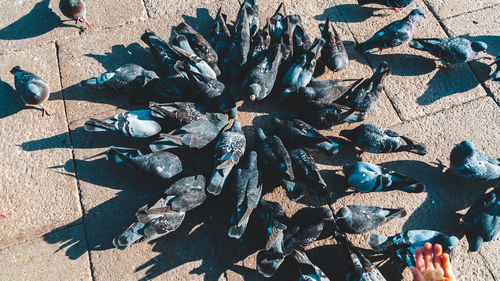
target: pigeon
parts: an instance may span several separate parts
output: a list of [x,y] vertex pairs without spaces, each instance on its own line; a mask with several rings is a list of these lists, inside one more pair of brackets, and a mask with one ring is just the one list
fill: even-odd
[[246,229],[250,216],[259,203],[262,192],[263,185],[261,173],[257,166],[257,154],[255,151],[251,151],[248,158],[248,163],[246,168],[239,168],[236,172],[236,178],[234,186],[234,192],[235,190],[237,200],[236,209],[231,218],[231,225],[228,231],[228,236],[232,238],[239,239],[244,233]]
[[300,15],[294,14],[296,15],[287,15],[287,19],[289,19],[288,25],[294,25],[290,30],[293,36],[293,57],[297,57],[307,52],[311,48],[312,44],[310,38],[305,31],[304,27],[302,26],[301,19]]
[[89,23],[86,17],[86,13],[87,5],[86,0],[60,0],[59,4],[59,8],[63,15],[71,19],[75,19],[76,23],[81,22],[85,22],[85,23],[89,29],[93,25]]
[[30,72],[24,70],[19,67],[21,66],[15,66],[10,71],[14,76],[16,92],[24,103],[30,105],[40,105],[43,111],[42,115],[46,114],[50,116],[50,114],[47,109],[43,104],[49,97],[50,93],[50,88],[47,82],[38,76]]
[[223,61],[223,70],[228,74],[230,78],[237,78],[241,74],[243,67],[247,61],[247,59],[250,47],[250,39],[251,41],[249,18],[248,11],[252,12],[252,9],[246,9],[244,5],[242,5],[239,14],[238,19],[235,25],[235,29],[227,55]]
[[299,119],[285,120],[281,120],[277,118],[273,118],[273,124],[277,134],[289,148],[295,148],[308,147],[321,150],[328,155],[332,155],[338,152],[338,144],[332,141],[327,137],[323,135],[316,129],[310,125]]
[[403,19],[393,22],[386,26],[376,33],[371,38],[364,42],[356,45],[355,50],[360,53],[366,53],[376,48],[380,49],[380,50],[394,47],[399,46],[405,43],[411,39],[414,31],[418,24],[419,19],[421,16],[425,17],[425,11],[422,9],[414,9],[408,16]]
[[298,88],[306,86],[311,81],[314,71],[316,64],[317,59],[319,54],[325,43],[324,39],[317,37],[314,42],[308,51],[300,56],[292,65],[288,70],[285,75],[282,82],[283,88],[281,98],[284,100],[288,98],[292,93],[296,92]]
[[176,230],[181,224],[185,216],[185,212],[193,209],[199,206],[206,200],[207,196],[205,192],[205,178],[201,175],[195,175],[182,178],[170,185],[159,200],[151,206],[146,205],[138,209],[136,216],[136,221],[117,237],[113,239],[113,245],[119,249],[124,249],[134,243],[151,241]]
[[139,150],[130,148],[117,147],[111,146],[106,153],[106,159],[118,163],[124,162],[126,164],[150,175],[154,175],[163,180],[168,180],[179,174],[183,171],[182,163],[178,156],[172,153],[164,151],[156,152],[149,154],[142,154]]
[[344,233],[360,234],[372,231],[376,229],[380,226],[394,219],[404,217],[407,213],[404,208],[390,209],[373,206],[353,205],[349,205],[341,208],[335,215],[337,227]]
[[284,2],[281,2],[277,9],[273,15],[269,20],[269,32],[271,40],[271,43],[279,43],[280,39],[281,38],[286,25],[284,21],[285,17],[280,11],[283,6],[284,6]]
[[181,127],[195,121],[202,119],[207,120],[210,118],[211,113],[207,112],[206,108],[202,105],[190,102],[182,102],[164,103],[162,104],[154,102],[150,102],[149,107],[151,111],[152,116],[159,119],[171,120],[175,120]]
[[385,6],[391,8],[395,11],[398,12],[400,8],[403,8],[411,4],[416,0],[358,0],[358,4],[362,6],[364,5],[371,4],[377,4]]
[[[179,45],[184,47],[184,48],[174,45],[170,45],[171,50],[180,58],[185,66],[189,68],[191,72],[195,72],[206,76],[212,79],[217,79],[217,75],[213,68],[205,61],[201,58],[191,49],[186,37],[183,35],[178,35],[175,40]],[[177,61],[174,65],[174,69],[178,72],[180,71],[176,67]]]
[[221,12],[222,7],[220,7],[215,18],[215,20],[211,30],[210,39],[210,44],[219,57],[217,58],[224,58],[230,46],[231,42],[231,34],[226,24],[227,20],[227,16]]
[[134,110],[136,111],[123,112],[111,117],[103,119],[96,119],[92,118],[85,122],[84,129],[88,132],[97,132],[108,131],[117,132],[129,137],[136,138],[148,138],[156,135],[161,132],[162,128],[160,124],[154,120],[151,110]]
[[175,32],[178,34],[184,35],[187,39],[191,48],[197,56],[208,63],[212,68],[215,72],[218,77],[221,72],[217,65],[218,61],[218,56],[217,54],[208,41],[195,30],[191,26],[184,22],[183,22],[175,27]]
[[366,79],[350,91],[346,92],[346,93],[342,98],[346,101],[339,101],[337,102],[347,106],[364,114],[368,113],[374,106],[379,97],[381,92],[383,88],[383,84],[386,78],[391,74],[391,70],[387,62],[383,61],[379,65],[376,70],[370,78]]
[[452,171],[456,174],[465,178],[481,180],[494,180],[500,178],[500,160],[494,158],[482,151],[476,148],[474,144],[465,140],[455,146],[452,150],[450,156],[450,166]]
[[297,148],[295,149],[291,149],[289,152],[292,162],[293,171],[297,181],[304,183],[307,187],[310,194],[322,196],[326,195],[328,191],[326,187],[327,186],[322,177],[320,173],[320,169],[316,165],[313,158],[308,152],[301,148]]
[[149,145],[150,149],[154,152],[171,149],[180,148],[202,149],[207,145],[215,140],[219,134],[227,125],[229,123],[226,117],[221,113],[211,114],[211,118],[207,120],[203,119],[197,120],[187,124],[167,134],[160,134],[160,139]]
[[475,201],[465,215],[463,225],[464,223],[466,237],[469,245],[469,251],[475,252],[478,251],[482,243],[491,241],[497,237],[500,232],[500,186],[490,192],[483,195]]
[[385,153],[405,151],[411,152],[420,155],[425,155],[427,152],[425,144],[416,142],[391,130],[372,124],[363,124],[351,130],[341,130],[340,135],[347,138],[363,151],[375,153]]
[[173,50],[171,45],[167,42],[159,38],[155,33],[148,29],[147,28],[141,37],[141,40],[148,45],[152,53],[158,67],[157,67],[163,75],[162,77],[171,75],[176,74],[175,72],[174,65],[181,57]]
[[[301,104],[303,102],[312,100],[318,102],[322,104],[330,104],[334,102],[345,94],[351,91],[361,82],[364,80],[362,79],[344,79],[342,80],[334,79],[332,80],[315,80],[311,81],[308,85],[304,87],[300,87],[293,97],[297,102],[297,104]],[[347,86],[343,85],[343,83],[348,81],[354,81],[351,85]]]
[[[303,197],[304,193],[300,187],[295,181],[295,177],[293,171],[291,158],[281,139],[277,136],[267,137],[261,128],[257,127],[256,128],[257,141],[256,150],[259,156],[259,166],[266,167],[263,172],[274,179],[279,181],[282,186],[286,191],[288,197],[293,200],[296,201]],[[268,174],[272,171],[272,175]]]
[[357,162],[353,165],[347,164],[343,166],[343,171],[349,186],[360,192],[379,192],[397,190],[414,193],[424,192],[426,190],[425,185],[411,178],[396,172],[377,165],[366,162]]
[[346,281],[386,281],[386,280],[377,267],[372,264],[368,258],[347,239],[346,235],[339,232],[335,231],[334,235],[339,244],[343,246],[348,256],[348,263],[346,267],[346,271],[345,278]]
[[[281,59],[278,74],[277,81],[282,81],[284,77],[292,65],[296,58],[294,56],[294,49],[293,34],[296,24],[292,23],[290,17],[284,17],[283,21],[284,21],[285,26],[282,33],[279,43],[281,46]],[[273,44],[275,44],[272,40]]]
[[423,248],[424,244],[428,242],[432,244],[441,244],[443,248],[443,251],[451,255],[452,250],[459,242],[458,238],[454,236],[449,236],[440,232],[431,230],[409,230],[390,237],[387,237],[375,234],[370,234],[368,243],[375,252],[384,254],[390,257],[400,261],[410,267],[415,267],[415,260],[414,256],[416,248]]
[[217,196],[220,194],[227,178],[233,167],[238,164],[245,151],[246,143],[246,139],[241,127],[241,123],[237,120],[233,122],[232,127],[222,133],[215,147],[215,166],[211,177],[207,186],[207,192]]
[[243,15],[243,10],[246,10],[247,12],[249,28],[250,36],[251,37],[255,36],[259,29],[260,23],[260,19],[259,8],[257,2],[257,0],[244,0],[241,4],[239,12],[236,19],[236,22],[239,22],[240,19]]
[[342,41],[333,24],[330,24],[330,20],[331,19],[327,18],[325,23],[320,23],[319,26],[321,33],[322,37],[326,42],[326,43],[322,50],[320,59],[326,67],[335,72],[340,70],[344,68],[348,62],[348,56],[346,50]]
[[192,98],[193,92],[190,81],[185,78],[185,75],[177,73],[178,74],[174,74],[156,79],[151,80],[144,88],[142,92],[148,96],[149,100],[153,100],[157,102],[168,103],[188,100]]
[[194,100],[205,105],[208,110],[216,112],[227,112],[230,118],[236,118],[236,107],[234,99],[229,88],[222,83],[215,79],[193,70],[185,63],[181,63],[180,61],[173,66],[180,72],[184,72],[187,78],[190,82],[193,90],[196,94]]
[[487,50],[487,44],[480,41],[471,41],[467,39],[458,37],[452,38],[425,38],[413,39],[409,42],[409,46],[416,49],[425,51],[439,58],[442,62],[445,69],[451,64],[462,63],[468,62],[476,58],[479,52]]
[[333,102],[331,103],[323,103],[312,100],[311,101],[307,101],[297,113],[297,117],[307,122],[318,129],[330,129],[332,126],[346,122],[351,123],[360,122],[364,120],[364,114],[361,112],[347,106],[338,104]]
[[299,281],[331,281],[322,270],[311,262],[303,250],[298,250],[294,252],[293,257],[297,264],[297,268],[299,272],[300,276],[299,277]]
[[489,75],[488,80],[490,80],[496,82],[500,84],[500,53],[496,58],[494,62],[490,65],[496,64],[496,69]]
[[264,277],[272,277],[276,271],[284,260],[284,258],[293,254],[297,250],[303,250],[317,239],[320,235],[324,226],[324,221],[333,219],[333,215],[330,209],[326,207],[315,208],[309,207],[301,209],[294,214],[290,220],[283,238],[283,252],[278,255],[272,250],[263,250],[265,254],[260,254],[261,258],[257,257],[257,269]]
[[289,223],[289,219],[286,214],[282,207],[279,203],[271,201],[267,201],[261,198],[260,199],[258,205],[254,212],[253,218],[257,220],[259,228],[256,230],[264,230],[265,234],[265,249],[268,250],[273,249],[277,253],[283,253],[282,245],[283,243],[284,232],[287,228],[287,224]]
[[134,64],[126,64],[110,72],[104,73],[96,77],[81,81],[80,84],[83,87],[108,88],[128,94],[134,93],[142,89],[151,81],[160,77],[153,71],[146,70],[141,66]]
[[274,86],[278,73],[281,57],[280,44],[275,44],[267,50],[265,56],[253,66],[247,74],[243,84],[243,88],[251,101],[261,100],[268,96]]
[[269,35],[269,24],[267,24],[252,37],[251,42],[250,48],[248,56],[248,63],[251,65],[255,64],[262,60],[262,56],[268,54],[267,50],[271,43],[271,39]]

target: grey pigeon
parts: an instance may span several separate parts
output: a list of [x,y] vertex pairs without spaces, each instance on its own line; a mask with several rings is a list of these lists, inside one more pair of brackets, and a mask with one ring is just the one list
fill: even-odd
[[92,118],[85,122],[84,129],[89,132],[113,131],[133,138],[148,138],[157,135],[162,129],[161,125],[153,119],[152,110],[134,110],[136,111],[123,112],[111,117],[103,119],[96,119]]
[[255,208],[257,208],[262,192],[263,185],[261,172],[259,170],[257,166],[257,154],[255,151],[251,151],[248,157],[248,163],[246,168],[239,168],[236,172],[236,178],[234,186],[234,190],[236,194],[236,209],[231,218],[231,225],[228,231],[228,236],[232,238],[239,239],[244,233],[248,224],[250,216]]
[[323,39],[325,39],[326,43],[322,50],[320,60],[324,62],[322,63],[326,66],[331,70],[335,72],[340,70],[344,68],[348,62],[348,56],[342,40],[333,25],[334,24],[330,24],[330,20],[331,19],[327,18],[325,23],[320,23],[319,26]]
[[192,87],[190,81],[184,77],[187,75],[178,73],[156,79],[154,79],[147,84],[142,92],[147,96],[149,100],[153,100],[158,102],[167,103],[182,101],[188,100],[192,98],[193,94]]
[[297,57],[307,52],[312,44],[310,38],[305,31],[304,27],[302,26],[301,19],[300,15],[296,14],[294,15],[287,15],[287,19],[289,19],[287,25],[294,25],[290,29],[290,31],[293,35],[293,57]]
[[214,50],[217,54],[219,59],[221,59],[225,57],[231,43],[231,34],[226,24],[227,20],[227,16],[221,12],[222,7],[220,7],[215,18],[213,26],[211,30],[210,40],[210,44]]
[[295,201],[298,200],[305,195],[299,185],[295,181],[295,177],[293,171],[291,158],[281,139],[277,136],[267,137],[261,128],[256,127],[257,142],[256,147],[259,157],[259,163],[261,167],[267,167],[263,171],[268,177],[270,176],[275,180],[279,181],[279,182],[285,190],[289,198]]
[[238,19],[235,25],[235,31],[233,35],[229,49],[225,58],[224,58],[222,66],[225,73],[229,75],[230,78],[238,78],[242,71],[244,65],[246,64],[250,47],[250,43],[251,39],[249,17],[248,12],[252,12],[254,10],[250,9],[244,8],[246,6],[242,5],[239,13]]
[[305,87],[311,81],[319,54],[325,43],[324,39],[318,37],[315,40],[310,49],[305,53],[300,56],[292,65],[288,70],[283,78],[282,84],[283,90],[281,96],[282,99],[287,99],[292,94],[297,91],[301,87]]
[[134,93],[142,89],[151,81],[158,78],[158,75],[153,71],[146,70],[141,66],[134,64],[125,64],[114,70],[113,71],[104,73],[94,78],[91,78],[87,80],[81,81],[80,85],[86,87],[107,88],[126,93]]
[[136,221],[117,237],[113,239],[113,245],[119,249],[124,249],[134,243],[139,242],[147,242],[161,237],[176,230],[181,224],[185,216],[185,212],[193,209],[202,204],[206,200],[205,185],[205,178],[201,175],[196,175],[179,179],[167,188],[161,199],[151,206],[146,205],[138,209],[136,216]]
[[195,121],[203,119],[208,120],[210,114],[203,105],[195,103],[189,102],[184,102],[162,103],[150,102],[149,107],[151,111],[152,116],[159,119],[166,119],[167,122],[173,120],[177,122],[181,127]]
[[398,12],[400,8],[403,8],[411,4],[416,0],[358,0],[358,4],[362,6],[362,5],[373,4],[377,4],[385,6],[391,8],[395,11]]
[[391,74],[391,70],[387,62],[383,61],[379,65],[376,70],[371,77],[365,80],[350,91],[346,92],[343,98],[346,101],[339,101],[337,102],[347,106],[364,114],[368,113],[374,106],[379,97],[381,92],[383,88],[383,84],[386,78]]
[[328,207],[313,208],[307,207],[301,209],[294,214],[290,220],[284,235],[283,242],[283,251],[281,255],[276,255],[272,248],[270,251],[264,249],[257,257],[257,269],[264,277],[272,277],[286,257],[293,254],[297,250],[302,250],[318,239],[323,229],[325,220],[333,220],[333,215],[331,211]]
[[32,105],[40,105],[43,111],[43,115],[48,114],[46,115],[51,115],[43,104],[50,96],[50,88],[47,82],[38,76],[30,72],[23,70],[19,66],[15,66],[10,71],[14,76],[15,85],[16,91],[20,98],[25,104]]
[[246,145],[246,139],[241,127],[241,123],[235,119],[231,128],[222,133],[215,147],[215,164],[212,175],[207,186],[207,192],[216,195],[220,194],[228,176],[234,166],[237,165],[241,158],[244,154]]
[[279,11],[283,8],[284,4],[282,1],[280,4],[273,15],[269,20],[269,31],[271,39],[271,43],[279,43],[281,37],[285,28],[285,16]]
[[390,237],[383,236],[375,234],[370,234],[368,243],[375,252],[382,253],[390,257],[400,261],[409,267],[415,266],[415,250],[418,248],[423,248],[425,243],[437,244],[441,244],[443,248],[443,252],[451,255],[452,250],[459,242],[458,238],[454,236],[449,236],[440,232],[431,230],[409,230]]
[[327,195],[327,186],[322,177],[320,171],[311,155],[308,152],[301,148],[296,148],[289,151],[290,156],[292,160],[292,165],[296,179],[296,180],[305,184],[310,194],[316,195],[323,196]]
[[425,51],[439,58],[442,62],[444,68],[447,68],[449,64],[465,63],[475,59],[479,52],[487,50],[487,44],[480,41],[471,41],[465,38],[457,37],[452,38],[425,38],[413,39],[409,42],[409,46],[416,49]]
[[255,36],[258,31],[260,24],[260,19],[259,8],[257,2],[257,0],[244,0],[241,4],[239,12],[236,19],[236,22],[239,22],[239,20],[243,15],[243,10],[247,10],[248,21],[250,34],[251,37]]
[[496,64],[496,69],[489,75],[488,79],[498,83],[500,83],[500,53],[496,58],[494,62],[490,65]]
[[284,231],[286,230],[289,219],[286,214],[282,207],[279,203],[271,201],[267,201],[261,198],[257,207],[254,212],[253,218],[257,220],[259,228],[256,230],[264,230],[265,234],[265,249],[268,250],[273,249],[278,255],[283,253],[282,247],[283,243]]
[[300,275],[298,281],[331,281],[322,270],[318,267],[312,263],[306,254],[303,250],[296,250],[293,255],[294,259],[296,262],[298,271]]
[[209,120],[202,119],[189,123],[167,134],[160,134],[160,139],[154,142],[149,146],[152,151],[159,151],[177,148],[183,148],[201,149],[216,139],[222,129],[229,123],[226,117],[222,114],[218,113],[219,114],[213,114]]
[[106,159],[118,163],[122,162],[130,166],[135,168],[141,172],[156,176],[161,179],[168,180],[177,175],[183,171],[182,163],[178,156],[172,153],[164,151],[156,152],[144,155],[139,150],[130,148],[115,147],[111,146],[106,153]]
[[341,130],[340,135],[347,138],[363,151],[374,153],[385,153],[406,151],[421,155],[425,155],[427,152],[425,144],[416,142],[413,140],[388,129],[372,124],[363,124],[351,130]]
[[425,16],[425,11],[422,9],[414,9],[408,16],[403,19],[393,22],[383,28],[377,32],[371,38],[364,42],[356,45],[355,50],[360,53],[366,53],[376,48],[380,49],[380,50],[394,47],[399,46],[409,41],[412,37],[414,31],[418,24],[419,19],[421,16]]
[[75,19],[76,23],[84,21],[88,28],[92,27],[92,24],[91,24],[87,21],[86,14],[87,5],[86,0],[60,0],[59,4],[59,8],[64,16],[65,16],[71,19]]
[[190,81],[191,86],[196,95],[194,100],[205,105],[208,110],[216,112],[226,112],[231,118],[235,118],[237,113],[235,102],[229,87],[227,87],[221,82],[215,79],[191,69],[186,63],[177,62],[174,67],[180,72],[185,73],[186,79]]
[[[315,80],[311,81],[308,85],[304,87],[300,87],[294,95],[294,99],[297,100],[297,104],[301,105],[301,102],[313,100],[319,102],[323,104],[330,104],[334,102],[348,92],[355,88],[364,79],[346,79],[342,80],[336,79],[331,80]],[[348,81],[354,81],[351,85],[347,86],[343,84]]]
[[[293,34],[296,24],[292,23],[290,17],[284,17],[283,21],[284,23],[284,28],[279,42],[270,41],[274,44],[280,44],[281,54],[281,59],[278,74],[278,81],[282,81],[284,77],[290,68],[292,64],[295,60],[294,53],[294,49]],[[280,82],[276,83],[280,86]]]
[[303,103],[297,112],[297,117],[307,122],[318,129],[331,129],[332,126],[343,123],[352,123],[359,122],[364,120],[364,114],[350,107],[332,102],[333,103],[324,103],[312,100]]
[[482,243],[491,241],[497,237],[500,232],[500,186],[490,192],[483,195],[476,200],[471,206],[464,217],[464,223],[465,231],[469,246],[469,251],[478,251]]
[[411,178],[396,172],[377,165],[366,162],[357,162],[353,165],[347,164],[343,166],[343,171],[349,185],[351,187],[360,192],[379,192],[397,190],[413,193],[425,192],[425,185]]
[[271,39],[269,33],[269,24],[266,24],[263,28],[256,33],[251,39],[251,43],[249,52],[248,57],[248,62],[251,66],[256,63],[262,59],[261,57],[268,53],[266,51],[269,47],[271,43]]
[[158,37],[155,33],[148,29],[141,35],[141,40],[148,45],[152,53],[158,68],[162,74],[162,76],[168,76],[174,74],[178,74],[174,70],[174,64],[181,58],[172,48],[171,44],[165,41]]
[[278,72],[281,59],[280,44],[276,44],[267,50],[265,56],[253,66],[247,74],[242,86],[250,100],[254,101],[264,99],[271,91],[275,83]]
[[286,120],[281,120],[277,118],[273,118],[273,125],[276,130],[277,134],[289,148],[295,148],[308,147],[321,150],[327,154],[332,155],[338,152],[338,144],[322,134],[315,128],[303,121],[298,119]]
[[386,280],[377,267],[372,264],[368,258],[358,249],[349,241],[346,235],[336,231],[334,235],[338,243],[344,247],[348,257],[348,263],[345,270],[346,271],[345,276],[345,281],[386,281]]
[[496,159],[475,147],[473,143],[465,140],[455,146],[452,150],[450,156],[450,169],[456,174],[465,178],[483,180],[494,180],[500,178],[500,161]]
[[190,46],[196,55],[206,62],[212,67],[215,72],[217,76],[221,73],[218,67],[218,56],[217,54],[208,41],[195,30],[191,26],[184,22],[183,22],[175,27],[175,32],[178,34],[184,35],[189,43]]
[[349,205],[341,208],[335,215],[337,227],[344,233],[348,233],[359,234],[369,232],[375,230],[380,226],[394,219],[403,217],[407,214],[404,208],[390,209],[373,206],[355,205]]
[[[204,60],[197,55],[193,50],[188,48],[189,44],[186,37],[183,35],[177,35],[176,40],[180,46],[183,46],[184,48],[174,45],[170,45],[171,50],[180,58],[185,65],[193,72],[199,73],[212,79],[217,79],[217,75],[214,69]],[[175,70],[175,64],[174,67]]]

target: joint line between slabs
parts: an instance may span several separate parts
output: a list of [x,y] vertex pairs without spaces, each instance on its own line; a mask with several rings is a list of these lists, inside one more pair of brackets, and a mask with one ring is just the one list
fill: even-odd
[[61,93],[65,115],[65,119],[67,127],[67,130],[70,147],[71,154],[74,173],[75,175],[77,188],[79,197],[79,201],[82,214],[82,225],[86,244],[87,252],[89,260],[89,267],[92,280],[95,280],[94,268],[93,266],[92,257],[90,254],[90,246],[86,227],[85,218],[84,216],[85,212],[82,200],[81,187],[80,181],[78,175],[76,168],[76,164],[72,138],[70,131],[69,124],[68,115],[62,80],[62,73],[61,68],[59,46],[57,41],[54,42],[56,51],[57,62],[58,66],[60,84],[61,88]]

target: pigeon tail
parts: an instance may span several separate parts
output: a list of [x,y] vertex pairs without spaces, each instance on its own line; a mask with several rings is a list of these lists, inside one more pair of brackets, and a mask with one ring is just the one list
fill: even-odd
[[315,145],[315,149],[316,148],[325,152],[330,155],[333,155],[339,152],[339,145],[335,142],[331,141],[331,142],[324,141]]
[[[229,172],[226,172],[227,169],[220,170],[214,169],[214,171],[210,179],[209,185],[206,188],[207,192],[208,192],[216,196],[220,194],[221,192]],[[231,170],[229,167],[229,171]]]
[[142,231],[145,225],[144,224],[139,222],[135,222],[135,223],[128,227],[122,234],[117,237],[114,238],[112,242],[115,247],[121,250],[122,250],[141,239],[145,236],[142,234],[138,233]]
[[182,136],[164,134],[160,134],[161,139],[155,141],[149,145],[150,149],[154,152],[155,152],[177,148],[182,147]]
[[469,252],[477,252],[483,242],[483,237],[479,236],[475,234],[469,234],[471,235],[466,235],[467,241],[468,239],[469,248]]
[[398,208],[394,209],[388,209],[389,213],[385,220],[382,224],[386,223],[397,218],[401,218],[406,216],[407,214],[406,210],[403,208]]
[[283,179],[281,184],[282,186],[285,190],[288,197],[293,201],[297,201],[303,197],[304,195],[304,193],[302,189],[298,183],[296,182],[284,180]]
[[104,86],[107,82],[115,76],[115,74],[111,72],[106,72],[96,77],[81,81],[80,84],[83,87],[87,86],[91,87],[95,87],[99,88]]
[[248,208],[242,217],[239,222],[238,222],[234,225],[230,226],[229,230],[228,231],[228,236],[232,238],[239,239],[244,233],[248,224],[249,219],[250,215],[253,210],[253,209]]
[[374,46],[371,46],[374,44],[371,42],[366,42],[364,43],[360,43],[355,46],[355,51],[356,51],[361,54],[363,54],[368,52],[378,47]]
[[279,253],[275,253],[274,251],[267,251],[263,250],[258,254],[257,259],[259,259],[259,256],[265,255],[265,257],[260,260],[258,260],[257,264],[257,268],[258,272],[264,276],[264,277],[269,278],[273,276],[284,260],[283,254]]
[[375,234],[371,234],[369,237],[369,241],[368,242],[371,248],[376,251],[379,252],[381,252],[385,250],[389,245],[385,245],[391,243],[385,243],[388,242],[388,237],[383,236]]
[[407,192],[412,193],[416,193],[425,192],[426,190],[426,188],[424,184],[417,182],[418,183],[410,184],[411,185],[398,186],[398,185],[393,183],[393,184],[395,188],[393,189],[396,189]]
[[406,143],[407,141],[407,145],[403,146],[402,145],[398,151],[406,151],[414,153],[422,156],[427,154],[427,152],[426,145],[423,143],[418,143],[410,139],[403,136],[400,137],[405,140]]
[[85,122],[84,127],[85,131],[90,132],[94,132],[113,131],[117,131],[111,120],[107,119],[101,120],[92,118]]
[[420,50],[425,50],[425,48],[418,40],[414,39],[413,39],[409,42],[409,46],[412,48]]
[[363,121],[365,118],[365,113],[358,111],[352,111],[348,116],[343,119],[344,122],[350,123],[354,123]]
[[108,161],[112,161],[117,163],[121,163],[123,162],[132,167],[135,167],[133,158],[142,155],[137,149],[126,148],[118,147],[112,147],[114,146],[110,147],[106,153],[106,158]]

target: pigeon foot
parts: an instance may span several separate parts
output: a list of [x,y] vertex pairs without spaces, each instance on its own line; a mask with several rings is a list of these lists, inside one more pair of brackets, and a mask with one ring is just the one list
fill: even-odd
[[42,110],[43,108],[42,116],[48,115],[46,116],[51,116],[50,112],[48,111],[46,107],[42,104],[41,103]]

